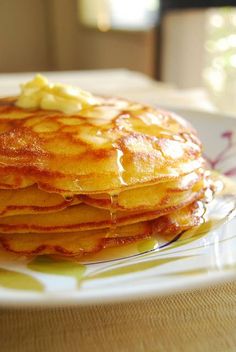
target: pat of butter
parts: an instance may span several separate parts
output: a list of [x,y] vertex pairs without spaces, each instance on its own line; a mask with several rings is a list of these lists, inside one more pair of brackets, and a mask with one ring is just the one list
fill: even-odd
[[81,110],[90,106],[94,105],[99,104],[99,101],[90,93],[83,90],[78,87],[71,86],[57,83],[55,84],[49,83],[47,79],[38,73],[32,80],[26,83],[21,85],[21,93],[18,98],[16,102],[16,106],[26,109],[34,109],[55,110],[63,112],[66,114],[75,114]]

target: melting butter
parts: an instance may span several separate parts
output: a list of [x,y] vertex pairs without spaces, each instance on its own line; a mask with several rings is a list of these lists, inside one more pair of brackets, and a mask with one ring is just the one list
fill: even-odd
[[93,96],[92,94],[77,87],[62,84],[58,83],[53,84],[48,82],[47,78],[39,74],[37,74],[32,80],[26,83],[21,85],[21,92],[16,102],[16,106],[26,109],[34,109],[55,110],[60,111],[66,114],[74,114],[80,111],[85,108],[95,105],[99,103],[98,99]]

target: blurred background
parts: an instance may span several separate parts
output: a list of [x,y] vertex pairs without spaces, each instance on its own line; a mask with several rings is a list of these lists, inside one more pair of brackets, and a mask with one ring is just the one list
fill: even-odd
[[234,98],[236,92],[236,1],[185,0],[21,0],[0,0],[0,73],[40,71],[54,71],[126,68],[134,71],[138,71],[158,80],[169,83],[181,88],[189,88],[206,86],[213,97],[223,91]]

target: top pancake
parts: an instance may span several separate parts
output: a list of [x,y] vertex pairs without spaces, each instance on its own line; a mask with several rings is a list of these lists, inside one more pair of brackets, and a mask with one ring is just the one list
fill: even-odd
[[0,189],[15,189],[37,184],[40,188],[49,192],[61,193],[65,195],[110,192],[171,180],[199,169],[203,163],[201,156],[201,145],[193,129],[182,119],[174,114],[161,110],[120,99],[99,98],[100,103],[82,110],[78,114],[68,115],[57,111],[35,110],[25,110],[15,106],[15,98],[0,99]]

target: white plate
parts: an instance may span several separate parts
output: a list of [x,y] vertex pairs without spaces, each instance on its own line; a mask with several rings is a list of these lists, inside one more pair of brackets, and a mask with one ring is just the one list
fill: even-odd
[[[178,240],[161,249],[142,254],[129,258],[97,264],[83,265],[67,262],[54,262],[50,264],[47,260],[34,262],[29,265],[18,263],[0,263],[0,305],[4,306],[41,305],[56,305],[103,303],[136,299],[149,296],[170,294],[177,291],[209,285],[226,280],[235,276],[236,270],[236,220],[233,216],[232,210],[235,205],[235,198],[228,198],[219,204],[221,210],[227,212],[229,207],[231,220],[221,226],[185,240],[183,236]],[[218,170],[232,177],[236,177],[236,119],[213,114],[187,111],[178,111],[197,128],[205,149],[205,153],[213,166]]]

